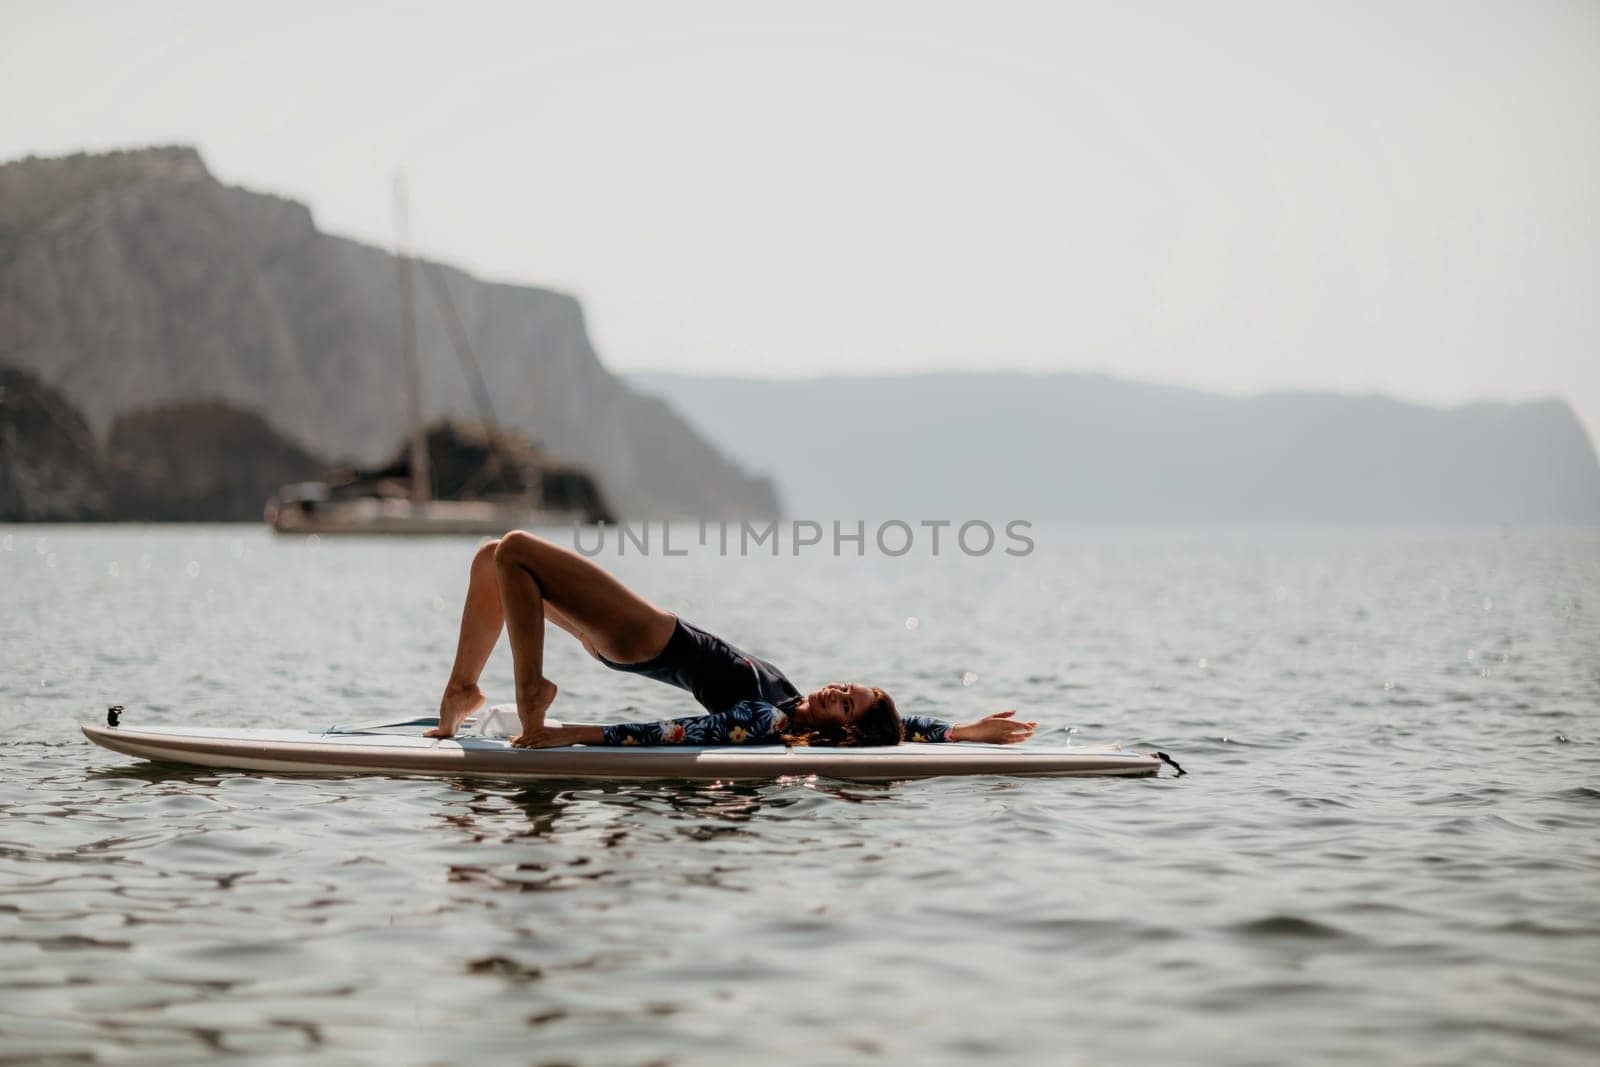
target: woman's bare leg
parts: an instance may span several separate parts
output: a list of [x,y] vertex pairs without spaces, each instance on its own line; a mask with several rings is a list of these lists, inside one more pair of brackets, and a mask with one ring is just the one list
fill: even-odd
[[650,658],[664,648],[676,622],[675,617],[644,600],[603,569],[578,554],[521,530],[503,536],[494,552],[494,564],[499,583],[502,608],[512,648],[518,710],[524,733],[514,743],[542,728],[544,715],[558,690],[543,673],[543,644],[546,601],[591,652],[618,662],[635,662]]
[[498,579],[494,564],[494,553],[499,543],[498,539],[486,542],[478,549],[471,564],[468,588],[463,608],[456,655],[440,706],[440,727],[426,732],[429,737],[451,737],[464,719],[484,703],[485,699],[478,685],[479,677],[499,638],[504,618]]
[[[467,592],[462,612],[457,651],[440,705],[440,726],[425,733],[429,737],[452,737],[461,723],[484,703],[485,698],[478,684],[481,673],[498,640],[504,625],[504,613],[494,557],[500,539],[493,539],[480,546],[472,561]],[[591,655],[597,654],[587,636],[547,600],[545,608],[547,618],[576,637]]]
[[[479,548],[472,562],[457,651],[440,708],[440,725],[426,736],[449,737],[485,700],[477,682],[507,620],[507,602],[527,606],[522,623],[513,625],[513,657],[516,662],[519,645],[525,649],[521,664],[516,665],[520,714],[524,689],[531,698],[529,712],[539,704],[538,723],[555,694],[555,685],[542,677],[543,623],[532,624],[535,597],[544,617],[576,637],[590,655],[625,663],[651,658],[664,647],[674,624],[674,616],[644,601],[606,571],[577,554],[530,534],[516,532],[502,562],[501,539],[488,541]],[[586,622],[580,624],[543,586],[558,585],[563,601],[575,601]],[[538,663],[536,680],[525,677],[524,668],[532,670],[532,662]],[[526,580],[536,574],[549,574],[548,582]],[[537,651],[526,638],[529,632],[536,633]]]
[[542,727],[545,713],[556,696],[556,685],[543,674],[543,652],[545,619],[543,590],[533,572],[511,562],[504,551],[505,539],[496,551],[495,564],[500,586],[507,630],[513,654],[513,670],[518,717],[523,731],[511,742],[515,745],[526,743],[530,734]]

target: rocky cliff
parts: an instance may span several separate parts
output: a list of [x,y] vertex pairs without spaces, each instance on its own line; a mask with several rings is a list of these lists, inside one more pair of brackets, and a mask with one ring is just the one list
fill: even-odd
[[183,402],[116,417],[102,443],[92,434],[84,417],[59,393],[25,372],[0,366],[0,522],[59,521],[260,521],[265,500],[283,484],[319,477],[329,465],[287,440],[257,415],[216,401]]
[[[260,414],[309,452],[370,465],[388,456],[407,429],[395,258],[383,251],[320,232],[305,205],[217,183],[192,149],[171,148],[59,159],[29,159],[0,166],[0,363],[30,371],[84,413],[91,431],[102,436],[119,414],[210,398]],[[743,472],[662,401],[638,393],[602,366],[588,340],[581,310],[572,297],[542,289],[482,282],[460,271],[440,267],[503,423],[538,440],[554,456],[588,466],[617,510],[627,516],[773,514],[779,506],[771,483]],[[468,385],[448,341],[441,317],[419,273],[416,294],[425,417],[474,416]]]
[[118,416],[109,427],[103,451],[111,497],[111,518],[146,521],[258,521],[262,518],[264,502],[284,484],[316,478],[330,465],[282,436],[257,414],[214,401],[184,401]]
[[35,521],[80,521],[107,518],[110,507],[108,485],[96,440],[82,416],[57,392],[28,375],[0,365],[0,522]]

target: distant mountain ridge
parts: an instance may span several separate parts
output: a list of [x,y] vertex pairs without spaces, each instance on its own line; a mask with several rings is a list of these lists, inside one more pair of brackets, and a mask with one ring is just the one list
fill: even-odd
[[699,421],[720,445],[776,479],[792,514],[801,518],[844,516],[928,518],[992,515],[1098,522],[1496,523],[1554,525],[1600,523],[1600,468],[1594,448],[1569,405],[1559,400],[1436,408],[1375,396],[1294,393],[1234,397],[1090,374],[967,373],[773,380],[641,372],[629,378]]
[[[320,232],[304,204],[222,185],[211,176],[195,150],[177,147],[0,164],[0,364],[30,372],[82,413],[94,435],[103,435],[117,416],[189,401],[217,401],[260,414],[274,428],[314,454],[371,465],[389,456],[407,430],[396,261],[388,252]],[[623,515],[767,515],[779,509],[772,486],[742,470],[661,401],[639,394],[598,362],[575,299],[549,290],[484,282],[440,266],[503,423],[540,441],[553,456],[585,464]],[[425,279],[417,272],[415,288],[425,418],[475,417],[476,409]]]

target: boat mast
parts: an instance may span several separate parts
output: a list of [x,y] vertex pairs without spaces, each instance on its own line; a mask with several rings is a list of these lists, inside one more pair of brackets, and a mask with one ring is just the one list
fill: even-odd
[[402,328],[410,427],[411,501],[416,504],[431,499],[431,478],[420,396],[420,370],[417,346],[409,235],[408,200],[403,172],[395,172],[394,181],[396,232],[396,258],[401,296]]
[[447,336],[455,350],[467,377],[480,418],[492,438],[498,436],[499,426],[485,381],[470,344],[444,277],[436,264],[423,264],[422,270],[431,285],[436,305],[444,321]]

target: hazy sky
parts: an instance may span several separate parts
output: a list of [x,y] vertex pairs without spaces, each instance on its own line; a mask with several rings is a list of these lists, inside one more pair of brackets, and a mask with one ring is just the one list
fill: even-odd
[[1588,2],[935,4],[850,2],[393,4],[0,2],[0,157],[152,143],[196,143],[222,180],[307,201],[324,230],[391,243],[390,173],[407,171],[418,248],[489,278],[547,285],[581,297],[602,356],[611,366],[788,375],[984,367],[1088,369],[1237,390],[1320,386],[1440,401],[1564,394],[1600,437],[1600,3]]

